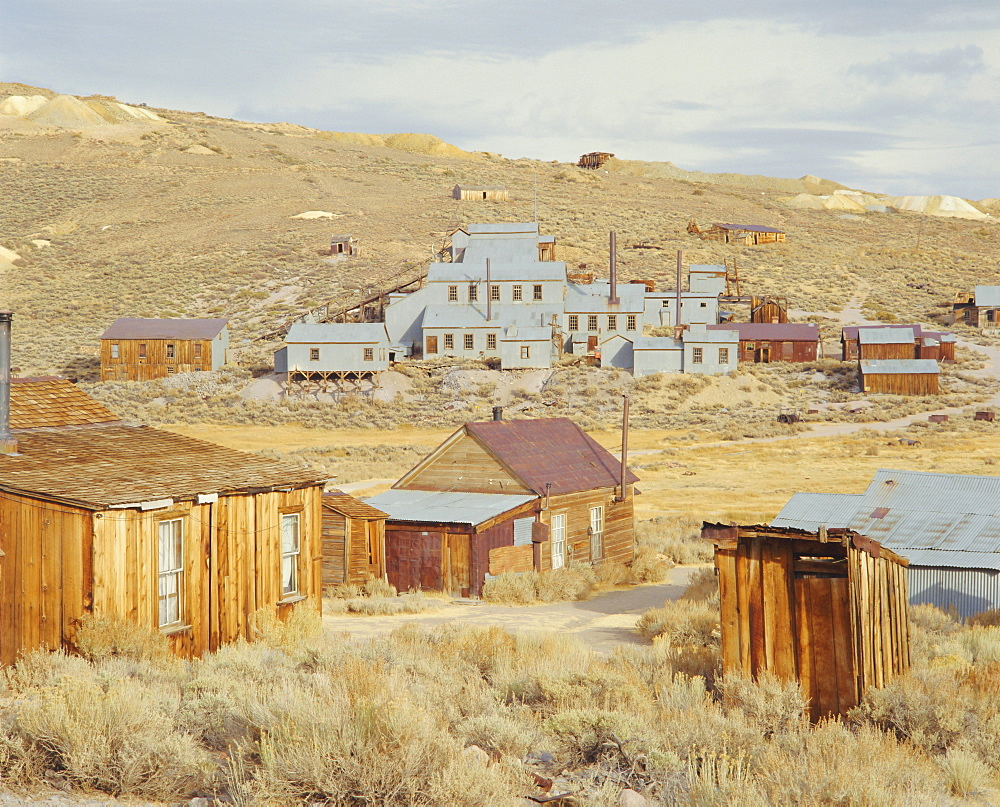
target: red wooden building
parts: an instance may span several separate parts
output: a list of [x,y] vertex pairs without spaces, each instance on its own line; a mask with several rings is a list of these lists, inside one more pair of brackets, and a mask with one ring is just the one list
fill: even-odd
[[739,346],[738,361],[743,362],[765,363],[778,361],[795,362],[816,361],[818,352],[819,338],[818,328],[815,324],[801,323],[752,323],[730,323],[706,326],[710,330],[736,330],[739,334]]

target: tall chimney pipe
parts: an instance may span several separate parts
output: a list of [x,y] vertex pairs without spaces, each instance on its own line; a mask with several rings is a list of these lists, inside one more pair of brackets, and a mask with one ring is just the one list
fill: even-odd
[[492,300],[490,266],[490,259],[486,257],[486,286],[487,308],[486,318],[487,322],[491,321],[491,304]]
[[616,249],[616,231],[610,231],[609,258],[609,281],[610,285],[609,302],[610,305],[616,305],[620,302],[617,294]]
[[676,301],[675,326],[679,329],[682,325],[682,314],[681,310],[682,304],[682,271],[683,251],[677,250],[676,273]]
[[493,421],[503,421],[503,406],[494,406],[492,410],[493,416]]
[[627,472],[628,460],[629,412],[630,397],[627,394],[622,396],[624,400],[623,413],[622,438],[622,449],[620,467],[620,492],[619,501],[625,501],[626,497]]
[[11,454],[16,453],[18,445],[10,430],[11,365],[11,335],[13,312],[4,310],[0,312],[0,454]]

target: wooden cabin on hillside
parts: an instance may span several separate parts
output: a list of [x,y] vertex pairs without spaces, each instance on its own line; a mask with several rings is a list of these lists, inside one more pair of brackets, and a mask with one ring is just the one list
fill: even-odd
[[331,237],[330,256],[358,257],[360,254],[360,248],[358,239],[349,234],[343,235],[334,235]]
[[386,513],[339,490],[323,493],[322,502],[322,586],[342,584],[363,584],[368,578],[385,578],[385,529]]
[[145,426],[127,424],[65,379],[16,379],[10,386],[10,425],[17,452],[0,456],[0,663],[12,664],[20,654],[37,648],[72,648],[82,616],[127,620],[167,636],[175,653],[193,657],[240,638],[252,638],[251,614],[262,608],[284,617],[295,607],[320,607],[320,500],[324,481],[298,467]]
[[761,297],[751,296],[750,322],[757,323],[775,324],[788,322],[788,303],[785,297],[766,295]]
[[735,331],[739,334],[738,362],[766,363],[778,361],[795,362],[816,361],[819,342],[819,332],[816,324],[788,323],[730,323],[706,326],[710,330],[720,330]]
[[977,285],[972,293],[966,292],[957,292],[953,305],[953,310],[957,318],[959,317],[967,324],[973,327],[994,329],[1000,327],[1000,286],[990,285]]
[[504,186],[500,185],[464,185],[458,184],[453,187],[452,195],[453,199],[460,200],[503,201],[509,201],[508,192]]
[[487,576],[507,571],[548,570],[576,562],[599,564],[605,561],[631,562],[634,556],[633,487],[638,478],[567,417],[531,420],[472,422],[464,425],[396,483],[391,490],[366,501],[389,515],[386,525],[386,559],[389,582],[401,590],[412,588],[438,589],[477,597]]
[[173,319],[119,318],[101,335],[101,381],[147,381],[179,373],[217,370],[226,364],[229,341],[226,319]]
[[686,232],[699,236],[702,240],[709,240],[752,246],[782,242],[786,241],[785,232],[775,228],[760,225],[744,224],[714,223],[709,228],[704,230],[699,227],[694,219],[690,219]]
[[939,366],[936,361],[928,359],[902,359],[869,360],[863,359],[859,361],[859,386],[864,394],[938,395],[940,391],[939,382]]
[[601,168],[607,161],[615,156],[613,153],[599,152],[593,152],[581,155],[576,166],[583,168],[595,170]]
[[860,359],[916,358],[950,362],[955,360],[956,337],[952,333],[926,330],[920,325],[885,324],[869,326],[847,326],[842,329],[842,361],[854,361]]
[[859,704],[868,687],[883,687],[909,670],[911,661],[906,559],[852,530],[820,528],[816,531],[764,526],[740,526],[705,523],[701,535],[715,544],[715,564],[719,581],[723,673],[755,677],[768,672],[785,681],[798,680],[808,701],[812,721],[833,715],[843,715]]

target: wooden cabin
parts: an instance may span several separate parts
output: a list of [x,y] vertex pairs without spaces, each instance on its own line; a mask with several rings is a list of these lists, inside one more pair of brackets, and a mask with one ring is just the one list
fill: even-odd
[[870,394],[922,395],[938,395],[940,391],[939,384],[939,367],[936,361],[928,359],[880,360],[871,360],[861,359],[859,363],[859,385],[863,393]]
[[613,153],[599,152],[593,152],[582,155],[579,159],[577,165],[578,167],[595,170],[601,168],[607,161],[615,156]]
[[500,185],[464,185],[458,184],[453,188],[452,195],[453,199],[460,200],[509,201],[508,192],[504,186]]
[[324,587],[344,583],[362,585],[368,578],[385,578],[385,529],[386,513],[339,490],[323,493],[322,502],[322,583]]
[[863,358],[868,359],[909,358],[930,359],[949,362],[955,360],[956,339],[953,333],[926,330],[919,324],[886,324],[869,326],[847,326],[842,329],[842,361],[853,361]]
[[331,238],[330,255],[336,256],[357,257],[360,255],[359,239],[349,235],[333,235]]
[[119,318],[101,335],[101,381],[147,381],[179,373],[217,370],[226,364],[229,341],[226,319],[165,319]]
[[704,240],[712,240],[727,243],[733,243],[751,246],[782,242],[786,241],[785,232],[775,228],[760,225],[713,223],[708,229],[702,230],[692,218],[687,227],[688,233],[697,235]]
[[324,481],[302,468],[141,425],[129,425],[64,379],[23,379],[11,384],[11,430],[17,442],[16,453],[0,456],[0,663],[12,664],[20,653],[39,648],[72,648],[83,615],[131,621],[165,635],[176,653],[193,657],[240,638],[252,638],[251,615],[260,608],[275,611],[282,619],[295,607],[320,607],[320,500]]
[[788,308],[787,299],[783,297],[767,296],[760,297],[752,296],[750,310],[750,322],[757,323],[775,324],[788,322]]
[[473,422],[464,425],[396,483],[392,490],[366,501],[389,514],[386,524],[386,559],[389,581],[401,590],[416,586],[478,596],[488,573],[559,568],[573,562],[599,564],[606,561],[631,562],[634,556],[633,487],[638,478],[626,469],[623,477],[621,463],[568,418],[530,420]]
[[994,329],[1000,327],[1000,286],[977,285],[973,293],[965,292],[957,292],[953,305],[953,310],[956,316],[970,326],[985,329]]
[[916,332],[911,328],[877,328],[860,328],[857,335],[857,351],[859,359],[883,360],[914,359],[918,350]]
[[715,544],[715,561],[720,591],[722,672],[755,677],[767,672],[787,681],[798,680],[808,701],[812,721],[831,715],[843,715],[859,704],[868,687],[883,687],[909,670],[911,661],[908,617],[907,560],[858,533],[844,529],[815,531],[763,526],[739,526],[705,523],[701,535]]
[[736,331],[739,335],[738,362],[766,363],[778,361],[795,362],[816,361],[819,342],[819,332],[816,324],[782,323],[771,324],[763,323],[727,323],[719,325],[707,325],[708,330],[723,330]]

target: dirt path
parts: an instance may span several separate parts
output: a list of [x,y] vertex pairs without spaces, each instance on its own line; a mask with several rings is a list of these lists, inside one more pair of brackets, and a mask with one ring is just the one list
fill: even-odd
[[556,632],[574,635],[595,651],[607,654],[620,645],[647,643],[634,629],[637,618],[648,609],[662,606],[665,601],[679,598],[691,574],[702,566],[680,566],[672,569],[667,581],[598,595],[586,601],[557,603],[533,606],[505,606],[482,603],[471,604],[465,601],[448,604],[444,609],[423,614],[380,617],[348,616],[324,616],[324,625],[328,634],[348,633],[354,641],[363,641],[387,634],[403,625],[414,624],[433,626],[452,623],[485,626],[499,626],[514,632]]

